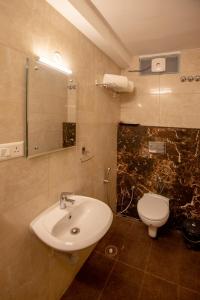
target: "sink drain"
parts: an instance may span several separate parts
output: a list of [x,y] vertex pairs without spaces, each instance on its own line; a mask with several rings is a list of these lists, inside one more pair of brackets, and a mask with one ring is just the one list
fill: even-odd
[[70,233],[76,235],[74,234],[78,234],[80,231],[81,230],[77,227],[75,227],[71,229]]

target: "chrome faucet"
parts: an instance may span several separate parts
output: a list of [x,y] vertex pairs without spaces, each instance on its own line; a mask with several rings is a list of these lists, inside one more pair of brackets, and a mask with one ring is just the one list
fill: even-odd
[[60,196],[60,207],[61,209],[65,209],[67,206],[66,202],[71,203],[73,205],[75,201],[74,199],[70,199],[69,196],[73,195],[73,193],[67,192],[62,192]]

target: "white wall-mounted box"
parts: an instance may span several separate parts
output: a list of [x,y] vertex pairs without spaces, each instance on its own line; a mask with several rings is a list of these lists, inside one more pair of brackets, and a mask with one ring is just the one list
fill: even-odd
[[24,141],[20,141],[20,142],[9,143],[5,144],[0,144],[0,161],[2,160],[6,160],[18,157],[20,157],[24,156]]
[[166,60],[163,56],[162,58],[153,58],[151,62],[151,71],[154,72],[165,72],[166,68]]

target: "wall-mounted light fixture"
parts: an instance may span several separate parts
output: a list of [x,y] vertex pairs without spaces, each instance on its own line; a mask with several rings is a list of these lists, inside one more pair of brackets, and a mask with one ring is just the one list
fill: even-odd
[[55,62],[52,61],[42,56],[43,57],[38,57],[38,62],[42,64],[46,65],[63,73],[68,75],[71,74],[72,74],[72,70],[71,70],[67,68],[63,65],[59,63]]

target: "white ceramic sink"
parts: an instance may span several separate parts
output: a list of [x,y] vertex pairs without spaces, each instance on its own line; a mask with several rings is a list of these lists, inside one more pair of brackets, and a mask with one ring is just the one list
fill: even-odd
[[59,202],[49,208],[43,212],[31,222],[30,227],[39,238],[45,243],[53,248],[63,251],[71,252],[82,249],[94,244],[102,238],[108,230],[111,225],[113,218],[112,212],[108,205],[96,199],[83,196],[73,195],[69,198],[75,200],[74,204],[67,203],[67,207],[63,209],[60,208]]

